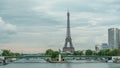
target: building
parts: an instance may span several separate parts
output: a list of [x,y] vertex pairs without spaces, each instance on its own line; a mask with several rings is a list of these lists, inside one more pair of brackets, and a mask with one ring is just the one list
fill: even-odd
[[101,45],[95,45],[95,51],[99,52],[97,51],[101,50]]
[[103,51],[104,50],[109,49],[109,47],[107,43],[102,43],[101,47]]
[[119,34],[118,41],[119,43],[118,48],[120,48],[120,31],[119,29]]
[[108,41],[110,49],[115,49],[120,48],[120,37],[119,39],[120,35],[120,30],[117,28],[109,28],[108,31]]

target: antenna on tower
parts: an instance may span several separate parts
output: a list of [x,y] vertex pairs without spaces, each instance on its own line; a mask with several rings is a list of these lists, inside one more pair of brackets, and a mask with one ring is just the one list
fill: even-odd
[[69,13],[69,8],[67,8],[67,13]]

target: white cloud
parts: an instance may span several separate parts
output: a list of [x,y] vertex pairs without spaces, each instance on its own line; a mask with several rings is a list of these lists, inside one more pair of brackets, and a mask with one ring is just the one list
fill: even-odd
[[9,39],[11,35],[15,34],[16,32],[16,26],[9,23],[6,23],[2,18],[1,16],[0,18],[0,42],[4,41],[8,41],[6,40]]
[[[0,4],[0,9],[2,10],[0,14],[0,15],[4,16],[7,20],[15,24],[15,25],[9,24],[11,23],[6,23],[1,17],[0,22],[0,35],[4,37],[4,38],[8,38],[16,32],[16,25],[19,25],[18,30],[19,31],[17,35],[13,38],[16,40],[11,42],[14,44],[9,43],[7,47],[10,45],[14,48],[15,46],[19,48],[19,45],[24,48],[25,47],[35,48],[48,47],[56,47],[60,48],[64,46],[64,41],[66,33],[66,16],[67,8],[69,8],[71,15],[70,19],[71,21],[71,28],[73,43],[76,48],[91,48],[93,49],[95,44],[99,44],[105,42],[107,42],[107,29],[110,27],[119,27],[120,25],[119,20],[120,22],[120,0],[75,0],[23,0],[7,1],[4,0],[5,3]],[[5,4],[5,8],[4,6]]]

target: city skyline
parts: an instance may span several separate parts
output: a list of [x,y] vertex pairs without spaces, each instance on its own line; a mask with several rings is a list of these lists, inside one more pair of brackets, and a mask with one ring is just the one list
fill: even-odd
[[71,29],[74,46],[77,50],[80,49],[94,49],[95,44],[108,43],[108,28],[119,28],[120,24],[120,1],[118,0],[92,0],[94,1],[88,0],[62,0],[3,0],[1,1],[0,2],[0,48],[3,49],[10,49],[17,52],[40,52],[45,51],[45,50],[50,48],[58,50],[59,48],[63,49],[62,48],[64,45],[64,39],[66,36],[66,14],[68,8],[71,14]]

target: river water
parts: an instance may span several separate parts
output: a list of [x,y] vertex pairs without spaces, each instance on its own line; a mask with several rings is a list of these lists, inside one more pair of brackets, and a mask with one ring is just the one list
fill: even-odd
[[120,68],[120,64],[112,63],[11,63],[7,65],[0,66],[0,68]]

